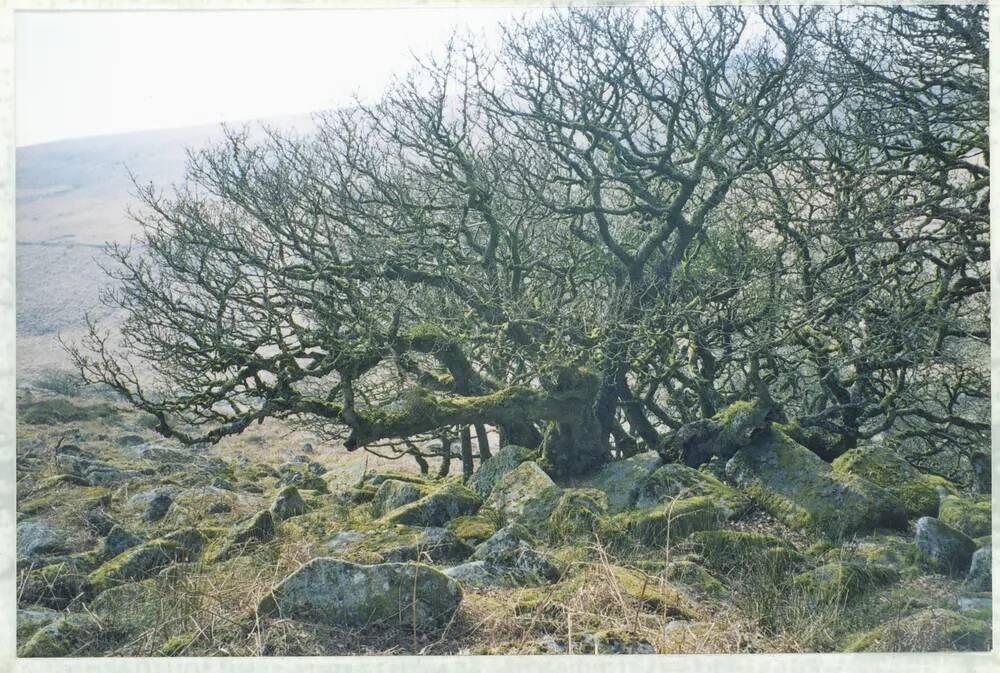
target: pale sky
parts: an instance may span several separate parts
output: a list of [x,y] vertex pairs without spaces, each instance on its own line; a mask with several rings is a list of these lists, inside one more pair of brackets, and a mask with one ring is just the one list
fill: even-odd
[[16,12],[15,55],[16,144],[20,146],[85,136],[256,119],[326,109],[350,103],[353,93],[371,98],[384,88],[394,73],[402,73],[412,64],[411,51],[420,54],[439,47],[455,29],[470,29],[490,40],[499,21],[525,13],[523,9],[463,8],[254,11]]

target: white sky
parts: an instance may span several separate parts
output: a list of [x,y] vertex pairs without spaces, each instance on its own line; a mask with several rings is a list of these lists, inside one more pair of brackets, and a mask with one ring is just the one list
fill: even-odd
[[17,12],[15,53],[16,145],[21,146],[74,137],[262,118],[330,108],[349,103],[355,91],[365,97],[378,95],[393,74],[405,71],[412,63],[410,51],[420,54],[439,47],[455,28],[468,28],[490,38],[500,20],[522,14],[524,9],[460,8],[412,8],[408,9],[350,10],[147,12]]

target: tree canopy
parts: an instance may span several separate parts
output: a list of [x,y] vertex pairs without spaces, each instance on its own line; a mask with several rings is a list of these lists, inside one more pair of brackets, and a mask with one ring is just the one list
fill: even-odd
[[319,114],[315,132],[304,136],[229,130],[225,142],[191,154],[185,183],[169,193],[150,185],[140,188],[142,235],[133,245],[113,248],[115,287],[104,299],[126,316],[118,344],[96,325],[72,353],[86,380],[105,383],[158,420],[158,431],[186,442],[212,442],[268,418],[292,418],[356,448],[424,457],[436,437],[449,457],[451,437],[459,438],[467,474],[475,456],[488,457],[487,427],[498,430],[502,442],[539,446],[552,472],[573,475],[644,447],[665,450],[675,432],[740,400],[763,402],[795,421],[826,459],[867,441],[886,441],[913,461],[970,480],[988,452],[989,161],[987,9],[983,6],[875,7],[585,8],[553,11],[507,25],[496,50],[459,36],[394,83],[379,101]]

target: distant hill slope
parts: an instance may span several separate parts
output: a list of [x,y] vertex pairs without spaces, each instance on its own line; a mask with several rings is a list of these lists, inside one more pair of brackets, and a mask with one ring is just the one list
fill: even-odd
[[[135,204],[129,170],[142,181],[167,186],[183,179],[187,148],[199,148],[221,138],[222,125],[213,125],[67,140],[16,149],[16,275],[17,371],[19,383],[29,383],[44,369],[67,367],[68,360],[57,342],[58,333],[72,340],[83,334],[83,320],[87,311],[113,328],[115,320],[99,302],[100,289],[109,282],[98,264],[104,262],[103,246],[109,242],[126,242],[139,228],[127,215],[128,204]],[[307,129],[311,123],[308,115],[265,120],[266,124],[281,128]]]

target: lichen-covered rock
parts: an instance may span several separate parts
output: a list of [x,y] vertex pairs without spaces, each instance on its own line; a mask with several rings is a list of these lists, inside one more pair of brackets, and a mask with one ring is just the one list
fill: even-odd
[[380,484],[371,501],[373,514],[377,517],[403,506],[416,501],[427,495],[430,489],[422,484],[394,479],[387,479]]
[[459,584],[432,567],[416,563],[394,563],[374,565],[360,565],[332,558],[316,558],[303,565],[275,587],[257,608],[261,614],[335,626],[405,625],[421,631],[446,625],[459,606],[462,596]]
[[952,610],[928,608],[902,618],[895,618],[872,630],[854,637],[847,642],[845,650],[849,652],[895,652],[986,651],[990,649],[992,641],[991,625],[987,622],[968,617]]
[[255,514],[236,526],[222,541],[218,549],[211,556],[211,560],[216,562],[225,560],[255,544],[269,541],[275,537],[276,529],[272,513],[268,510],[264,510]]
[[386,513],[383,518],[387,523],[419,526],[440,527],[456,517],[475,514],[481,504],[479,498],[469,489],[454,481],[449,481],[422,498]]
[[114,525],[103,542],[101,549],[101,554],[102,558],[111,558],[117,556],[123,552],[136,546],[143,543],[143,538],[130,532],[118,525]]
[[887,447],[879,445],[871,445],[850,450],[833,461],[832,466],[835,471],[859,476],[883,488],[899,500],[906,510],[908,516],[912,518],[923,516],[937,516],[940,502],[939,488],[949,488],[950,484],[942,478],[923,474],[900,456]]
[[582,488],[598,489],[607,495],[608,510],[611,514],[622,512],[634,506],[641,484],[664,463],[662,459],[656,452],[648,451],[623,460],[611,461],[592,473],[578,480],[575,485]]
[[725,574],[736,572],[772,573],[780,576],[803,562],[804,558],[789,542],[771,535],[748,532],[724,530],[695,531],[689,538],[687,543],[703,557],[706,567],[713,571]]
[[600,523],[599,530],[601,536],[619,546],[636,544],[656,548],[675,544],[695,532],[719,528],[726,520],[728,511],[709,496],[696,496],[670,501],[655,508],[622,512]]
[[844,601],[853,599],[867,592],[898,580],[900,574],[894,569],[885,565],[842,562],[830,562],[802,573],[793,578],[793,586],[800,590],[823,600],[831,600]]
[[814,453],[795,442],[776,427],[757,435],[730,459],[726,466],[726,476],[771,514],[793,528],[804,529],[836,538],[847,534],[882,528],[904,530],[907,524],[906,511],[898,500],[883,489],[860,477],[835,471]]
[[987,546],[979,549],[974,552],[972,557],[969,571],[966,577],[966,583],[972,591],[991,591],[992,585],[991,567],[992,565],[992,552],[991,547]]
[[649,508],[656,507],[672,499],[694,496],[709,496],[724,512],[728,521],[745,512],[751,506],[748,498],[711,475],[679,463],[668,463],[658,468],[640,483],[636,500],[634,504],[635,508]]
[[530,584],[544,583],[556,581],[560,574],[559,569],[546,555],[539,552],[530,544],[530,534],[521,526],[513,524],[504,527],[477,547],[472,555],[474,560],[484,561],[511,573],[517,578],[517,585],[522,586]]
[[607,499],[604,493],[596,489],[567,489],[561,495],[548,519],[547,529],[551,542],[564,542],[577,538],[590,538],[600,522],[607,514]]
[[16,531],[16,548],[18,558],[31,560],[42,556],[62,553],[67,551],[65,543],[65,534],[57,530],[55,526],[47,522],[35,521],[18,523]]
[[63,615],[59,611],[49,608],[38,606],[33,606],[28,609],[18,609],[16,615],[16,636],[18,641],[23,641],[36,632],[40,628],[53,622],[59,619]]
[[485,504],[502,513],[507,519],[520,522],[536,530],[541,529],[555,508],[562,491],[543,470],[533,461],[526,461],[500,478],[486,499]]
[[163,536],[162,540],[178,544],[180,547],[177,559],[179,561],[186,562],[194,560],[200,556],[207,543],[208,539],[206,535],[198,529],[193,527],[188,527],[173,531]]
[[468,486],[482,498],[486,498],[502,477],[516,468],[523,462],[534,460],[537,456],[537,452],[527,448],[515,445],[504,446],[490,458],[482,463],[469,481]]
[[991,496],[963,497],[949,495],[942,499],[938,519],[972,538],[991,534]]
[[275,521],[280,521],[304,514],[308,511],[308,507],[297,489],[293,486],[286,486],[279,491],[271,505],[270,510]]
[[148,522],[157,522],[163,519],[166,515],[173,503],[173,498],[177,491],[173,488],[159,488],[132,495],[127,502],[127,508],[134,510],[139,510],[143,519]]
[[99,622],[87,614],[70,614],[39,628],[23,645],[18,648],[17,657],[67,657],[78,655],[80,649],[100,631],[101,626]]
[[972,556],[977,546],[968,536],[937,519],[930,517],[922,517],[916,523],[916,545],[921,559],[934,570],[945,574],[964,575],[969,568]]

